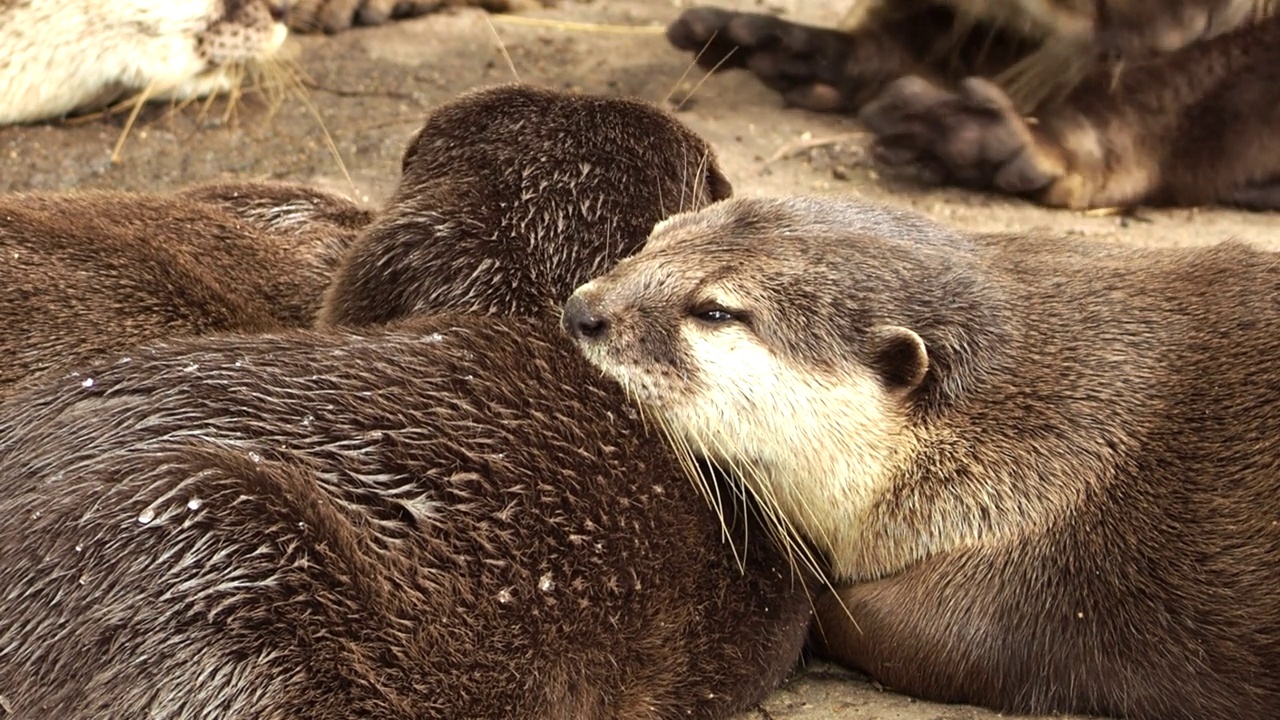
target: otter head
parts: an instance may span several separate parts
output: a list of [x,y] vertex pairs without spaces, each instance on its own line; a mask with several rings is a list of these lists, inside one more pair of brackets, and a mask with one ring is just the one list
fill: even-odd
[[641,252],[620,262],[611,272],[580,287],[564,305],[563,326],[591,361],[616,380],[663,426],[677,447],[699,455],[740,478],[783,523],[829,553],[837,575],[856,553],[857,526],[914,452],[917,424],[946,401],[964,371],[959,357],[968,340],[964,308],[948,319],[953,305],[964,305],[963,295],[948,299],[950,293],[964,291],[945,276],[965,276],[963,265],[951,263],[962,238],[918,216],[833,199],[734,199],[659,223]]
[[677,212],[701,208],[732,193],[707,143],[665,111],[642,101],[577,94],[525,85],[506,85],[470,92],[434,110],[403,155],[401,182],[389,205],[352,250],[328,294],[322,318],[327,324],[366,325],[444,311],[527,316],[556,316],[563,298],[581,283],[611,267],[618,259],[638,250],[656,222]]
[[162,85],[159,97],[184,99],[228,91],[243,81],[246,70],[250,72],[272,63],[289,32],[284,22],[288,9],[287,0],[210,0],[206,16],[196,27],[190,46],[194,54],[194,76],[175,79],[170,88]]
[[283,21],[288,11],[287,5],[281,0],[221,0],[221,9],[216,18],[204,31],[198,34],[196,44],[197,52],[210,67],[260,59],[275,52],[286,38],[288,31]]

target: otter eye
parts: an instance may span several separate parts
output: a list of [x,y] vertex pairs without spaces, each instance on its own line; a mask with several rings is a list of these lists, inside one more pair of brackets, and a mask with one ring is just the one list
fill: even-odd
[[693,307],[690,313],[694,318],[708,325],[719,325],[735,321],[746,322],[745,314],[728,310],[718,305],[708,304]]

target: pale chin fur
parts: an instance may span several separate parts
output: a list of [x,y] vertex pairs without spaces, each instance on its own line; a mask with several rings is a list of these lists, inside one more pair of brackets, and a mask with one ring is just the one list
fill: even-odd
[[[0,14],[0,41],[5,47],[7,64],[0,65],[0,125],[50,119],[99,104],[114,97],[147,90],[157,99],[186,99],[229,90],[233,81],[225,71],[211,70],[197,52],[197,37],[216,19],[222,4],[216,0],[34,0],[7,8]],[[269,57],[284,41],[289,31],[283,24],[276,26],[262,56]]]
[[606,349],[589,345],[582,347],[589,359],[606,374],[618,379],[647,411],[657,416],[676,441],[740,478],[780,521],[785,532],[808,539],[828,556],[835,579],[860,577],[866,552],[860,543],[864,519],[891,483],[894,470],[912,452],[913,436],[897,405],[869,371],[838,377],[820,377],[773,354],[741,326],[709,328],[686,322],[680,333],[696,366],[676,382],[612,362]]

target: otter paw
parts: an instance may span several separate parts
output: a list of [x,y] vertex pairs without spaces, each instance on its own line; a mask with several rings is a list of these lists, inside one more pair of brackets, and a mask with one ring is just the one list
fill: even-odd
[[1274,181],[1253,184],[1237,189],[1228,195],[1227,202],[1238,207],[1250,210],[1263,211],[1280,211],[1280,178]]
[[853,42],[852,36],[842,32],[792,23],[770,15],[735,12],[712,7],[702,7],[686,11],[667,28],[667,38],[675,48],[698,53],[697,64],[706,69],[747,68],[767,86],[780,93],[789,104],[817,111],[849,110],[857,106],[856,88],[849,89],[845,70]]
[[1047,144],[1039,141],[1034,132],[1001,88],[988,80],[974,77],[963,80],[956,93],[945,90],[919,77],[909,76],[893,82],[882,94],[863,108],[859,118],[876,137],[872,155],[881,168],[891,174],[912,176],[933,183],[953,182],[970,186],[995,189],[1012,194],[1042,194],[1067,175],[1061,157]]
[[[287,21],[291,29],[300,32],[322,31],[328,33],[335,33],[348,29],[354,25],[381,25],[391,20],[425,15],[440,8],[442,4],[439,0],[297,0],[288,4]],[[480,5],[492,9],[491,6],[505,7],[504,0],[468,0],[462,4]]]

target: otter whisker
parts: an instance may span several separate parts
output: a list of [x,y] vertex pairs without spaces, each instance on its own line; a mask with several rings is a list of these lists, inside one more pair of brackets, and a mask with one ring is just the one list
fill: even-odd
[[338,148],[331,135],[320,113],[305,90],[305,85],[298,83],[294,90],[294,96],[315,120],[321,132],[325,144],[340,171],[347,182],[353,194],[358,194],[358,190],[350,174]]
[[707,80],[739,49],[736,47],[732,49],[709,70],[705,73],[695,85],[676,106],[673,110],[678,111],[683,108],[684,104],[690,100]]
[[488,13],[484,13],[484,17],[487,25],[496,40],[500,53],[505,60],[514,78],[517,83],[521,82],[518,72],[511,56],[508,51],[507,46],[498,32]]
[[114,164],[120,162],[121,152],[131,130],[148,98],[154,95],[158,88],[158,84],[153,82],[145,88],[132,99],[133,106],[119,137],[110,156],[110,161]]
[[687,64],[685,69],[664,97],[661,104],[666,105],[670,103],[672,97],[676,91],[688,76],[692,69],[697,66],[698,61],[709,48],[719,31],[717,30],[711,36],[699,51],[695,55],[693,59]]
[[[695,437],[704,458],[726,471],[745,489],[753,493],[766,516],[768,524],[774,528],[777,540],[795,568],[797,545],[801,551],[800,556],[803,564],[821,576],[821,564],[811,555],[798,530],[787,515],[783,512],[765,472],[751,459],[751,455],[726,446],[727,439],[723,433],[710,433],[704,438],[700,436]],[[702,443],[704,439],[712,443],[714,452],[710,452]]]

